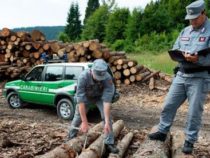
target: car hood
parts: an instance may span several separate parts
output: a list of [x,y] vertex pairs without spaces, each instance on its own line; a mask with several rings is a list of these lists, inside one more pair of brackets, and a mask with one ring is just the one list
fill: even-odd
[[22,81],[23,80],[14,80],[16,81],[11,81],[6,83],[4,88],[13,88],[18,89],[20,84]]

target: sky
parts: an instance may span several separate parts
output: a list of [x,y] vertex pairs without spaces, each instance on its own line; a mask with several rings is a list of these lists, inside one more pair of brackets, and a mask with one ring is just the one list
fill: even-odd
[[[5,1],[1,1],[0,14],[0,30],[4,27],[10,28],[10,29],[19,27],[42,26],[62,26],[66,25],[66,21],[69,9],[71,4],[77,2],[79,5],[79,10],[81,15],[80,19],[83,21],[88,0],[3,0]],[[122,8],[123,7],[129,8],[131,10],[135,7],[139,7],[143,8],[152,0],[115,0],[118,7]]]

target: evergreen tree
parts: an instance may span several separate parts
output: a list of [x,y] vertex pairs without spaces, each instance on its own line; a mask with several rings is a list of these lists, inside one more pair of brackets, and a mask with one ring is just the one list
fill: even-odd
[[84,25],[87,19],[88,19],[91,14],[92,16],[92,14],[99,6],[99,1],[97,0],[88,0],[88,2],[87,7],[85,12]]
[[74,41],[79,39],[80,37],[82,25],[81,27],[81,21],[79,19],[80,16],[78,3],[74,4],[75,3],[72,3],[70,9],[69,14],[68,12],[67,24],[65,28],[65,32],[68,36],[70,40],[70,41]]
[[86,40],[93,39],[99,39],[99,41],[103,41],[105,36],[105,27],[107,23],[109,14],[108,7],[106,5],[102,5],[104,6],[99,7],[87,20],[84,26],[82,33],[82,39]]
[[142,17],[142,10],[138,9],[135,8],[132,13],[130,17],[129,15],[128,22],[128,23],[126,27],[126,40],[132,43],[140,36],[140,29]]
[[206,13],[209,18],[210,16],[210,0],[205,0],[206,8]]
[[130,14],[129,10],[126,8],[124,8],[120,9],[118,8],[114,10],[112,14],[110,14],[107,25],[106,26],[106,36],[105,38],[108,43],[114,43],[116,40],[125,39],[125,34],[126,26],[128,22],[128,18]]
[[169,15],[172,19],[171,20],[173,21],[172,26],[172,28],[175,28],[177,26],[180,28],[178,29],[185,27],[182,25],[186,25],[185,26],[189,24],[189,23],[186,19],[185,21],[186,11],[186,6],[195,1],[196,0],[184,0],[186,1],[178,0],[169,0],[168,5],[168,9]]

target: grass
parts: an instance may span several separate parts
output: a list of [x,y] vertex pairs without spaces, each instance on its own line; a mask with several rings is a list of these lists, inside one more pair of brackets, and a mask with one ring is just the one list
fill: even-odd
[[162,72],[169,74],[173,74],[173,69],[177,64],[177,63],[172,61],[169,56],[167,52],[166,52],[159,54],[153,54],[149,52],[148,53],[145,52],[145,53],[136,54],[138,53],[132,54],[127,54],[130,59],[133,59],[137,61],[139,65],[143,65],[151,69],[156,70],[160,70]]

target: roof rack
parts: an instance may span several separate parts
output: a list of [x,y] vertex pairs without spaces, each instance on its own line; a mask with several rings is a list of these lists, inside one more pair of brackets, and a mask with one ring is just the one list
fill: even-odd
[[50,63],[67,63],[68,61],[60,59],[50,59],[52,60],[47,60],[49,61],[45,62],[45,64]]

